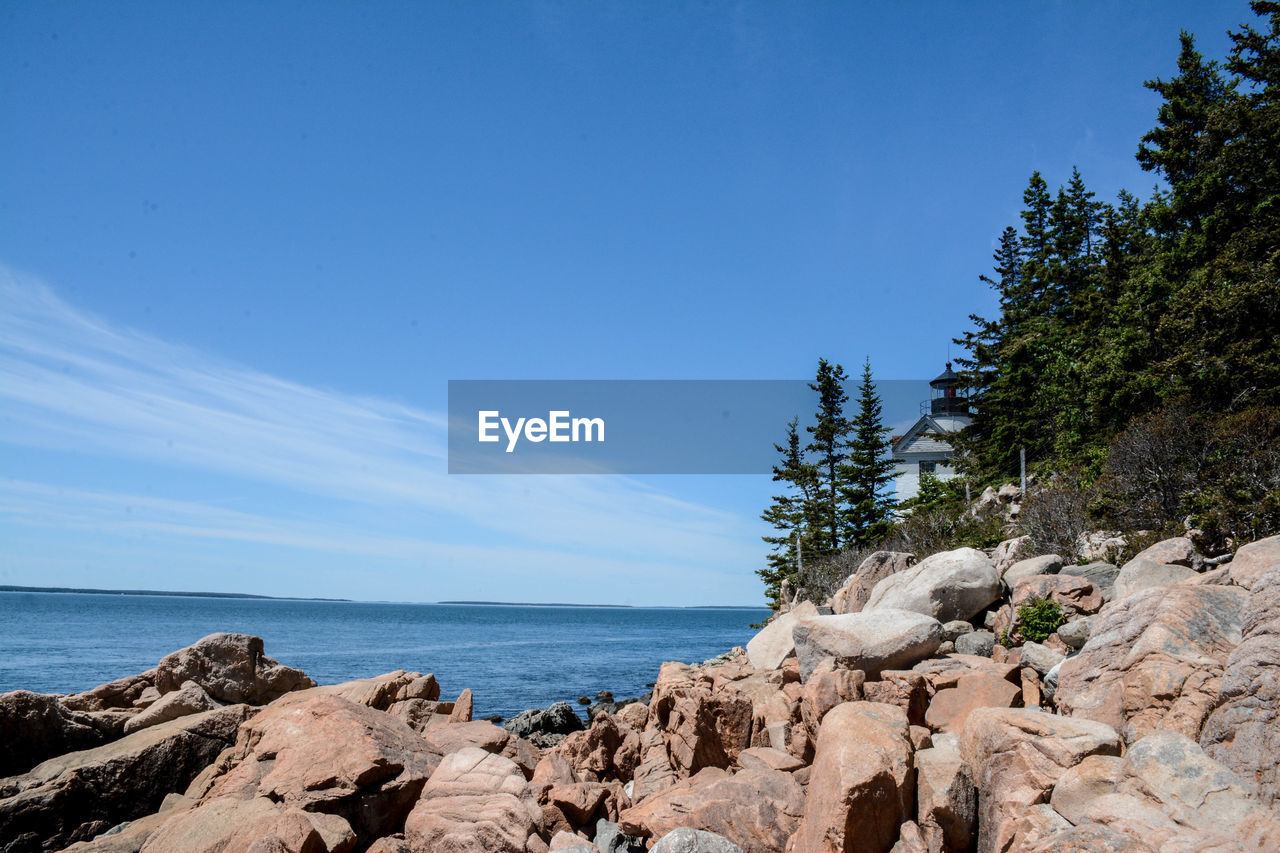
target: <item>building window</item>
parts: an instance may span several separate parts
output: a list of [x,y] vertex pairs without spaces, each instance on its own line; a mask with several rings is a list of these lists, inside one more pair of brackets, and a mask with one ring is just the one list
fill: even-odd
[[934,475],[935,473],[937,463],[934,461],[921,461],[919,464],[919,474],[922,476],[926,474]]

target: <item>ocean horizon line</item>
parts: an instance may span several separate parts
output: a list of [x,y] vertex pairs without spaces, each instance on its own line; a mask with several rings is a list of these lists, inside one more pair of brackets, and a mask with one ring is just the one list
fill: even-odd
[[480,600],[407,601],[289,596],[276,596],[252,593],[199,591],[26,586],[22,585],[0,584],[0,593],[17,593],[173,597],[275,601],[296,601],[365,604],[388,604],[422,606],[444,605],[455,606],[563,607],[572,608],[703,610],[767,610],[767,605],[646,605],[556,602],[527,602]]

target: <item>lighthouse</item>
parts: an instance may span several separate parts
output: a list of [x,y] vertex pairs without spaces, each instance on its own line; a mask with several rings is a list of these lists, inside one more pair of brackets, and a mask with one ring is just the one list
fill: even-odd
[[960,377],[953,371],[951,362],[947,362],[944,371],[930,382],[930,399],[921,402],[921,416],[909,430],[893,439],[891,452],[895,467],[895,492],[897,501],[907,500],[918,495],[921,478],[926,472],[944,481],[957,476],[953,464],[954,449],[952,442],[953,435],[972,422],[967,395],[963,393]]

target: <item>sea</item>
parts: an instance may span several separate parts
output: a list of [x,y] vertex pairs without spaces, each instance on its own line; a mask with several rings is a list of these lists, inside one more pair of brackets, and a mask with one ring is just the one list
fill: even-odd
[[0,592],[0,692],[22,689],[48,693],[77,692],[154,667],[161,657],[216,631],[261,635],[267,656],[304,671],[320,684],[335,683],[401,669],[435,674],[444,699],[452,699],[465,688],[472,688],[476,717],[509,716],[564,700],[583,712],[577,698],[608,690],[618,699],[643,695],[653,684],[663,661],[702,662],[746,643],[769,612],[764,608],[653,608],[467,604],[415,604],[114,594]]

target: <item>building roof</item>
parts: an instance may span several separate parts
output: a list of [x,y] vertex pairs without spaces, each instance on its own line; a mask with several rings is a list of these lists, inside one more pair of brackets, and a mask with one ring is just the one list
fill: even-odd
[[[923,415],[915,424],[902,435],[894,438],[891,445],[892,455],[897,457],[910,452],[929,452],[934,453],[949,450],[951,446],[947,437],[968,425],[971,421],[970,417],[951,415],[940,416],[934,415]],[[915,440],[925,436],[934,436],[927,443],[928,447],[911,448]]]
[[940,388],[958,384],[960,377],[952,369],[952,363],[947,361],[943,372],[929,383],[932,388]]

